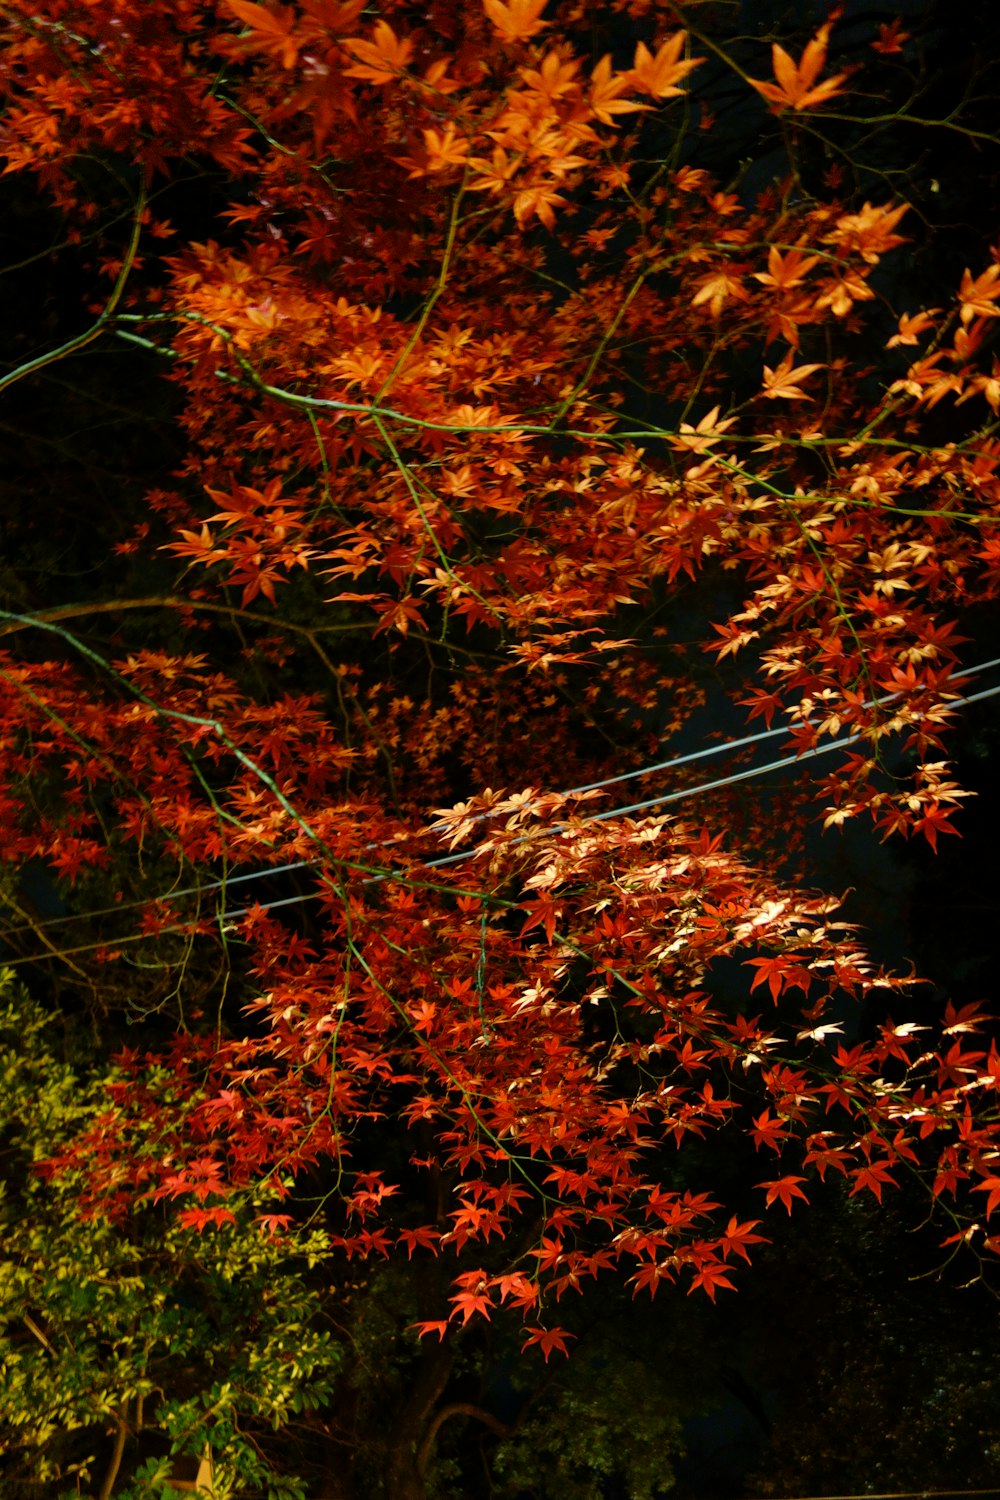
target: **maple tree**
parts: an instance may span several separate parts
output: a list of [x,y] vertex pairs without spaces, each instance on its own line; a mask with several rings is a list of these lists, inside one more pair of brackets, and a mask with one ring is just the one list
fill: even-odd
[[[36,596],[29,569],[9,580],[0,665],[5,940],[17,962],[45,960],[95,1028],[122,1014],[136,1027],[93,1107],[35,1149],[44,1182],[88,1224],[165,1223],[177,1264],[184,1234],[249,1256],[252,1235],[291,1265],[322,1230],[324,1266],[418,1264],[424,1289],[407,1315],[425,1338],[384,1481],[400,1500],[424,1496],[443,1411],[488,1422],[489,1412],[440,1405],[463,1341],[490,1319],[522,1320],[518,1342],[548,1362],[573,1350],[567,1298],[609,1275],[646,1297],[671,1284],[713,1299],[734,1289],[772,1214],[793,1214],[827,1178],[879,1204],[913,1174],[945,1217],[944,1242],[988,1266],[1000,1250],[996,1045],[983,1004],[947,1005],[932,1029],[907,1018],[915,981],[874,964],[833,896],[796,877],[794,842],[759,809],[740,833],[731,788],[748,784],[743,735],[718,773],[696,733],[721,683],[790,767],[783,816],[936,844],[959,830],[964,790],[948,768],[948,739],[980,665],[961,622],[1000,590],[1000,371],[993,350],[1000,263],[983,245],[925,307],[894,269],[917,213],[854,163],[872,89],[892,92],[907,36],[890,23],[837,52],[837,9],[812,33],[746,51],[694,5],[359,0],[10,3],[4,81],[4,173],[41,196],[61,235],[84,287],[71,331],[0,376],[8,401],[106,348],[160,387],[170,452],[132,500],[65,523],[100,568],[81,599]],[[711,168],[715,98],[729,86],[777,133],[783,161],[759,190]],[[756,1152],[752,1212],[688,1173],[691,1146],[719,1137]],[[145,1391],[136,1381],[91,1408],[124,1431]],[[33,911],[27,884],[39,868],[60,885],[59,921]],[[213,1436],[225,1482],[248,1484],[246,1451]],[[40,519],[27,504],[16,523],[28,553]],[[814,136],[833,153],[822,174],[805,162]]]

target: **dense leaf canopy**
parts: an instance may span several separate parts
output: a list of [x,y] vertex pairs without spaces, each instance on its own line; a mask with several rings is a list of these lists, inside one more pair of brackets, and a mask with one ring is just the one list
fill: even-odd
[[[968,162],[997,185],[987,57],[973,84],[930,60],[956,44],[932,6],[868,15],[759,6],[759,34],[742,34],[725,6],[648,1],[170,0],[10,0],[3,75],[9,362],[1,381],[7,526],[0,625],[0,842],[4,908],[9,1236],[3,1268],[12,1481],[97,1494],[157,1494],[178,1454],[215,1465],[217,1494],[304,1493],[413,1500],[474,1484],[441,1435],[449,1418],[477,1420],[495,1445],[492,1494],[592,1497],[616,1469],[623,1405],[640,1433],[625,1483],[644,1500],[668,1486],[684,1400],[642,1401],[646,1366],[607,1354],[605,1287],[730,1294],[774,1222],[840,1190],[847,1205],[905,1197],[977,1279],[1000,1253],[1000,1061],[984,997],[928,1003],[918,975],[875,961],[824,877],[811,829],[939,848],[968,817],[949,748],[967,702],[998,691],[987,645],[1000,589],[999,256],[990,225],[949,220]],[[489,1383],[524,1349],[548,1366],[532,1393],[498,1400]],[[395,1412],[393,1439],[376,1452],[381,1402]],[[571,1371],[555,1403],[546,1381],[567,1352]],[[601,1439],[579,1452],[581,1411]]]

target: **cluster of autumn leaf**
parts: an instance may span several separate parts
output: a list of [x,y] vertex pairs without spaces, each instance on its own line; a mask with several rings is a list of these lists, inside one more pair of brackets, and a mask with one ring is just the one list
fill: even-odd
[[[234,944],[248,1026],[215,1026],[211,986],[156,1053],[124,1056],[102,1120],[46,1169],[89,1163],[80,1211],[126,1215],[137,1202],[169,1203],[197,1231],[231,1224],[263,1183],[283,1201],[261,1232],[295,1234],[298,1182],[322,1170],[344,1255],[454,1256],[454,1293],[426,1331],[515,1307],[545,1354],[563,1346],[553,1303],[608,1270],[653,1293],[664,1279],[715,1294],[762,1236],[713,1197],[679,1183],[673,1154],[690,1139],[730,1130],[770,1158],[759,1201],[791,1210],[827,1172],[876,1197],[920,1173],[977,1256],[1000,1252],[996,1044],[976,1039],[979,1009],[948,1010],[933,1041],[903,1016],[910,984],[876,969],[829,899],[794,887],[719,834],[725,797],[616,816],[615,776],[638,770],[704,700],[704,688],[646,617],[710,573],[743,596],[715,625],[715,658],[742,667],[734,696],[799,754],[850,737],[833,771],[803,793],[829,826],[862,817],[885,835],[940,837],[964,794],[947,769],[945,742],[964,684],[956,611],[1000,588],[999,369],[986,361],[1000,298],[1000,265],[976,265],[930,309],[896,306],[872,278],[905,240],[907,204],[839,201],[835,172],[818,198],[778,179],[753,197],[696,165],[710,105],[689,92],[705,57],[667,5],[466,0],[257,3],[11,1],[4,169],[32,175],[79,237],[99,214],[84,160],[109,156],[129,166],[137,244],[94,272],[97,334],[152,350],[177,395],[184,460],[127,522],[108,566],[176,568],[169,599],[194,639],[191,652],[95,651],[67,604],[7,623],[0,696],[5,778],[0,839],[8,863],[44,862],[85,912],[89,878],[113,883],[116,904],[65,961],[113,989],[115,965],[140,940],[168,978],[195,947],[224,965]],[[747,96],[790,118],[849,96],[848,71],[827,72],[832,19],[794,57],[776,43],[771,78],[745,78]],[[194,159],[224,193],[215,225],[189,236],[158,215],[158,187]],[[284,911],[233,880],[291,869],[300,883]],[[886,387],[867,380],[873,341],[913,358]],[[960,436],[934,442],[924,418],[946,398],[967,414]],[[689,768],[652,774],[628,802],[695,787]],[[881,1007],[873,1039],[860,1041],[843,1018],[845,997]],[[642,37],[591,59],[585,41],[610,19]],[[283,669],[283,691],[258,690],[246,657]],[[882,25],[875,56],[898,54],[906,34]],[[719,988],[713,965],[740,963],[743,988]]]

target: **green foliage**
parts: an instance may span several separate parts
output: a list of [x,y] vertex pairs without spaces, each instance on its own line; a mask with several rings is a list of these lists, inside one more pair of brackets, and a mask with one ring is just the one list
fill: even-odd
[[5,1181],[0,1192],[0,1376],[4,1392],[0,1421],[8,1482],[29,1493],[97,1493],[115,1459],[114,1435],[125,1424],[126,1438],[116,1496],[160,1495],[170,1464],[163,1455],[142,1461],[143,1433],[158,1431],[170,1453],[200,1456],[207,1442],[214,1458],[216,1499],[252,1493],[290,1500],[305,1493],[294,1475],[278,1478],[256,1434],[279,1431],[329,1396],[342,1351],[329,1332],[318,1328],[308,1270],[321,1244],[317,1235],[266,1236],[251,1220],[261,1204],[231,1202],[236,1222],[197,1234],[170,1224],[162,1210],[141,1197],[125,1218],[79,1211],[80,1169],[39,1173],[35,1164],[63,1150],[108,1105],[101,1086],[110,1081],[74,1058],[74,1065],[54,1055],[51,1019],[6,974],[0,1006],[0,1127]]
[[913,1237],[912,1218],[891,1204],[875,1211],[833,1189],[826,1201],[816,1204],[806,1236],[782,1235],[770,1253],[761,1257],[760,1278],[741,1307],[757,1357],[756,1379],[775,1394],[780,1417],[747,1492],[761,1496],[944,1490],[957,1483],[976,1490],[994,1484],[1000,1455],[996,1417],[1000,1388],[1000,1351],[997,1346],[995,1301],[982,1285],[955,1285],[952,1266],[941,1264],[933,1279],[927,1273],[928,1248]]
[[502,1441],[494,1458],[498,1496],[544,1495],[546,1500],[602,1500],[610,1481],[617,1481],[616,1493],[630,1500],[657,1500],[674,1486],[673,1460],[683,1452],[681,1433],[682,1402],[667,1357],[643,1358],[653,1350],[632,1350],[616,1337],[595,1338],[569,1360],[512,1438]]

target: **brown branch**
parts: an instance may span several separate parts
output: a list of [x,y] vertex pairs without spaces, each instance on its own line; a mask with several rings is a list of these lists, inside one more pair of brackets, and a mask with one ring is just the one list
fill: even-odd
[[439,1431],[446,1421],[455,1416],[466,1416],[476,1419],[499,1437],[509,1437],[515,1434],[520,1424],[520,1417],[512,1423],[504,1423],[483,1408],[468,1402],[454,1402],[443,1407],[437,1412],[429,1425],[417,1452],[416,1465],[418,1474],[423,1478]]
[[52,958],[62,959],[79,978],[89,982],[88,977],[83,969],[68,959],[68,950],[60,950],[48,937],[44,929],[45,923],[37,919],[10,894],[4,896],[4,904],[18,915],[21,919],[23,926],[18,929],[9,929],[4,937],[7,941],[28,929]]
[[270,618],[235,606],[173,596],[156,596],[152,597],[72,604],[60,606],[11,620],[0,627],[0,636],[16,633],[34,626],[49,624],[82,616],[148,608],[188,609],[221,614],[250,620],[258,624],[269,625],[311,638],[315,633],[346,632],[370,629],[367,625],[320,626],[310,627],[294,624],[278,617]]
[[28,1313],[22,1313],[22,1320],[26,1326],[33,1335],[49,1353],[55,1356],[56,1352],[52,1344],[44,1332]]
[[122,1461],[128,1429],[127,1424],[128,1401],[126,1398],[116,1416],[117,1428],[112,1455],[99,1492],[98,1500],[110,1500]]

